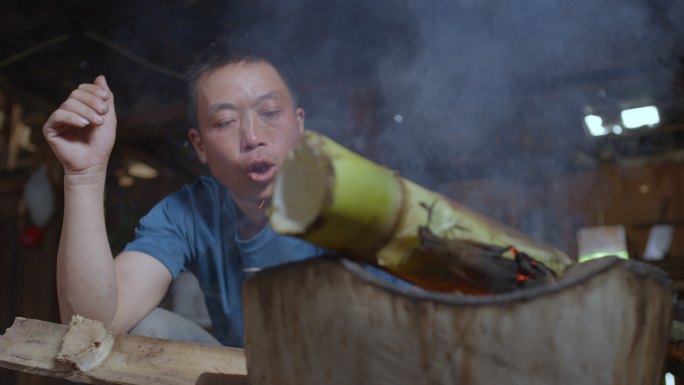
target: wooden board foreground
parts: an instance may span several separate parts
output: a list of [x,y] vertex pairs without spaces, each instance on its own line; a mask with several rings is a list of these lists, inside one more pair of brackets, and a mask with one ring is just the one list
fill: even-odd
[[[115,384],[136,385],[141,384],[191,385],[197,383],[213,383],[209,379],[222,377],[234,379],[237,383],[246,376],[246,364],[243,350],[231,348],[181,342],[122,334],[114,334],[113,344],[103,354],[91,370],[79,370],[73,361],[65,362],[58,360],[63,347],[63,340],[69,330],[69,326],[36,320],[17,317],[13,325],[0,338],[0,367],[46,376],[62,378],[75,382],[93,384]],[[81,337],[84,350],[89,346],[100,346],[98,342],[87,336]],[[77,346],[80,341],[69,341]],[[223,375],[208,375],[203,373],[215,373]]]

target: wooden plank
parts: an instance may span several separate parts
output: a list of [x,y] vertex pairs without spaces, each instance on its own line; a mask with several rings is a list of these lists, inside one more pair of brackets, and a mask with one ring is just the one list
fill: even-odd
[[194,384],[204,372],[228,375],[235,379],[245,378],[246,370],[244,352],[240,349],[188,343],[122,334],[113,334],[110,349],[104,349],[101,357],[90,366],[84,365],[76,359],[73,353],[81,343],[83,352],[94,346],[100,346],[102,336],[95,333],[85,333],[70,342],[72,348],[63,347],[64,338],[74,327],[42,321],[22,318],[17,318],[14,324],[0,338],[0,367],[45,376],[62,378],[76,382],[94,384],[166,384],[171,385]]
[[470,385],[508,384],[513,385],[565,385],[588,384],[601,385],[656,384],[661,382],[671,316],[671,283],[663,271],[639,262],[604,258],[573,266],[558,284],[505,294],[488,296],[458,296],[394,288],[382,282],[357,265],[345,260],[315,259],[261,271],[246,282],[244,308],[246,349],[250,383],[254,385],[372,384],[403,385],[451,384]]
[[18,317],[12,326],[6,330],[5,334],[0,337],[0,366],[9,369],[29,373],[55,377],[69,378],[79,375],[74,373],[70,365],[55,360],[56,354],[60,351],[62,339],[66,333],[67,326],[41,321],[32,320]]

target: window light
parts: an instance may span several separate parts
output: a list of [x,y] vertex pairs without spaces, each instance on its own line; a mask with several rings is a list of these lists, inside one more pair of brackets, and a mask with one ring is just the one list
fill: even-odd
[[658,110],[655,106],[646,106],[637,108],[623,110],[621,113],[621,117],[623,122],[624,127],[632,129],[647,126],[653,126],[659,123],[660,121]]
[[601,117],[596,115],[586,115],[584,118],[585,124],[591,136],[600,136],[608,134],[609,132],[607,128],[603,126],[603,122]]
[[665,384],[668,385],[675,385],[675,380],[674,376],[670,373],[668,371],[665,376]]

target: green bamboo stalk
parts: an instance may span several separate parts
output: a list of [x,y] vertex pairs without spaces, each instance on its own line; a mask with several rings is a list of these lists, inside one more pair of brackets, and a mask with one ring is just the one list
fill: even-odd
[[429,190],[399,176],[396,172],[375,163],[347,149],[322,135],[307,131],[299,144],[292,149],[276,180],[270,212],[270,222],[274,230],[283,234],[301,237],[310,242],[360,260],[369,261],[389,270],[399,271],[414,270],[421,264],[419,229],[426,226],[435,236],[449,240],[465,240],[505,247],[512,246],[546,266],[560,276],[572,262],[568,256],[552,246],[536,241],[516,230],[485,217],[457,203],[445,196]]

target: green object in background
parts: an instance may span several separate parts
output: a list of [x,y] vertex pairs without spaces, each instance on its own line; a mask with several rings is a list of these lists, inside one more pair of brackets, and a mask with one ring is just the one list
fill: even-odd
[[625,259],[629,259],[628,252],[626,251],[620,251],[616,252],[598,252],[579,256],[578,261],[579,263],[595,259],[600,258],[608,256],[616,256],[619,258]]
[[623,259],[629,259],[625,230],[624,225],[610,225],[608,226],[601,226],[580,228],[577,233],[578,247],[578,262],[582,262],[607,256],[616,256]]

